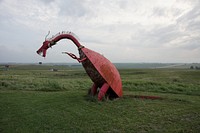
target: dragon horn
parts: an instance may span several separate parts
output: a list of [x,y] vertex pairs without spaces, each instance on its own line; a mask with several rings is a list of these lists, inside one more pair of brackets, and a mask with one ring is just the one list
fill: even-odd
[[50,33],[50,31],[48,31],[48,33],[45,38],[46,41],[47,37]]

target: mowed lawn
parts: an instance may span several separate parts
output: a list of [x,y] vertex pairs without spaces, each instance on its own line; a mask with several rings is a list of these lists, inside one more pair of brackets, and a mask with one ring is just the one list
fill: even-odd
[[[123,90],[124,94],[122,98],[111,101],[105,99],[101,102],[97,101],[97,97],[93,97],[87,96],[87,92],[93,83],[91,81],[83,69],[63,66],[15,65],[17,66],[11,66],[7,72],[1,65],[0,72],[0,132],[4,133],[9,132],[34,132],[119,132],[153,132],[200,132],[200,70],[180,69],[120,69],[119,71],[121,75],[123,86]],[[152,96],[160,96],[162,99],[155,100],[134,98],[139,95]],[[48,71],[53,67],[59,70],[57,71]]]

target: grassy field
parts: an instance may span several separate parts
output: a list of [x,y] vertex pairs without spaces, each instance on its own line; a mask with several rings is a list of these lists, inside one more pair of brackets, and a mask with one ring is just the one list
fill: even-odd
[[[23,133],[48,132],[132,132],[136,132],[140,133],[151,132],[200,132],[200,70],[180,69],[120,69],[119,72],[120,72],[123,84],[123,97],[117,100],[109,101],[104,99],[103,102],[99,102],[96,97],[90,97],[86,95],[88,90],[93,84],[82,68],[74,68],[63,66],[31,65],[16,65],[11,67],[6,71],[3,66],[0,66],[0,132],[3,133],[18,132]],[[133,97],[136,95],[142,95],[159,96],[163,98],[162,100],[139,99]],[[49,70],[52,68],[59,69],[55,72]]]

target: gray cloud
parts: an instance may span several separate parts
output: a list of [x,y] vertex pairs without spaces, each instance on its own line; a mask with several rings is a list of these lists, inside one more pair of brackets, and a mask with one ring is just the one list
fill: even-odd
[[40,0],[46,4],[49,4],[56,1],[54,0]]
[[[1,55],[0,62],[4,62],[6,59],[11,60],[6,53],[12,53],[13,57],[12,60],[20,62],[26,62],[30,60],[36,62],[40,59],[35,53],[36,49],[41,45],[48,30],[51,30],[52,35],[64,30],[69,30],[77,34],[84,45],[103,54],[112,61],[117,62],[125,61],[128,62],[135,62],[139,61],[144,62],[176,62],[200,61],[195,57],[199,56],[200,50],[199,46],[200,36],[200,5],[199,1],[192,0],[192,1],[187,0],[181,1],[174,0],[162,1],[146,1],[118,0],[114,1],[110,0],[93,1],[87,0],[34,0],[20,1],[18,2],[14,0],[0,0],[0,41],[1,39],[0,46],[4,47],[6,51],[1,51]],[[50,52],[49,56],[44,60],[47,62],[53,62],[55,61],[66,62],[66,57],[59,53],[63,51],[63,47],[76,54],[77,52],[73,45],[64,45],[64,42],[70,43],[70,41],[60,41],[61,45],[58,46],[49,51]],[[187,57],[183,54],[181,53],[187,53]],[[177,53],[178,57],[174,58]]]
[[60,1],[59,3],[60,11],[59,13],[63,16],[79,17],[81,17],[85,15],[86,15],[87,11],[86,7],[84,5],[85,1],[84,0],[81,2],[78,0],[68,0],[66,1]]

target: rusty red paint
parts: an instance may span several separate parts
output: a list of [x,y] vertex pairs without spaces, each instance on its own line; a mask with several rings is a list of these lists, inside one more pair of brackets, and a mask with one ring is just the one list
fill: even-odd
[[135,98],[144,99],[158,100],[163,100],[163,98],[159,96],[155,96],[141,95],[127,95],[123,97]]
[[[120,97],[122,96],[122,84],[120,75],[117,69],[116,68],[110,61],[100,54],[96,52],[86,48],[82,48],[82,50],[93,65],[102,77],[110,86],[116,94]],[[95,76],[90,76],[91,78],[95,78]],[[83,62],[83,66],[88,67],[84,64]]]

